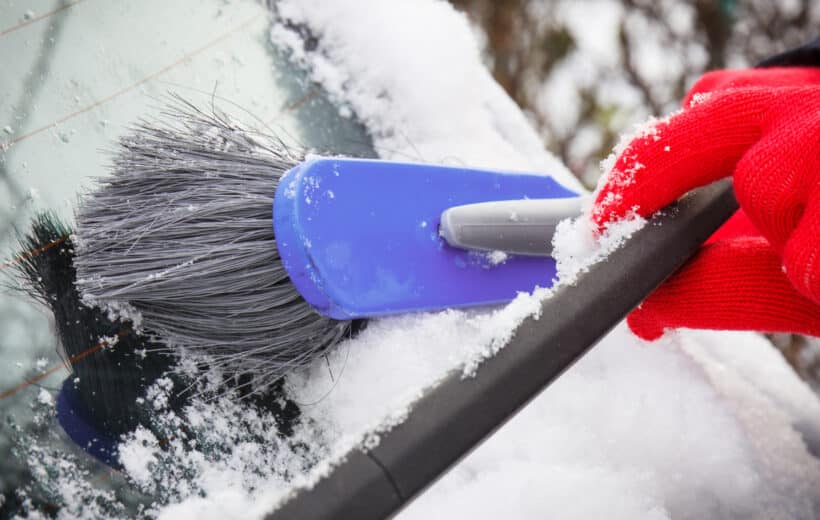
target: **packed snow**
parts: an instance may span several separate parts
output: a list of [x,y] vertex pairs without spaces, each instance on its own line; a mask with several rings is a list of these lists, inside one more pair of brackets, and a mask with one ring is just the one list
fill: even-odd
[[276,3],[281,16],[291,23],[305,25],[318,39],[319,49],[308,51],[297,33],[283,25],[275,25],[271,32],[273,43],[291,49],[293,59],[310,69],[313,77],[339,102],[350,106],[372,133],[376,149],[382,158],[538,172],[551,175],[571,189],[580,189],[580,185],[564,165],[545,150],[539,137],[516,106],[495,82],[481,61],[476,39],[465,18],[445,2],[415,1],[353,1],[325,2],[320,0],[286,1]]

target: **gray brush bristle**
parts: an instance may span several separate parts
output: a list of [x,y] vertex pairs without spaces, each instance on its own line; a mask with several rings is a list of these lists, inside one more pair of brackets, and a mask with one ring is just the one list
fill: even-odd
[[303,153],[271,137],[246,131],[214,111],[208,114],[181,100],[164,115],[165,123],[141,123],[132,134],[121,139],[111,176],[98,180],[98,188],[82,200],[77,220],[77,286],[86,300],[109,308],[128,307],[140,312],[143,328],[158,335],[167,345],[203,352],[229,375],[252,375],[255,383],[270,384],[294,368],[306,364],[348,335],[352,324],[320,316],[294,289],[281,263],[275,242],[271,216],[274,191],[281,176],[303,158]]

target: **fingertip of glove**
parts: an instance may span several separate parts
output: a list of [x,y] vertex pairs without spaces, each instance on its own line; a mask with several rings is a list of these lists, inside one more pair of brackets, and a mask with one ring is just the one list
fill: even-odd
[[731,71],[723,70],[716,70],[704,73],[695,83],[690,89],[683,100],[682,106],[686,107],[690,105],[693,98],[697,95],[713,91],[735,78]]
[[639,338],[651,342],[660,339],[664,334],[666,328],[652,316],[650,312],[646,310],[643,306],[639,306],[628,315],[627,319],[627,323],[631,331]]
[[798,292],[810,300],[815,303],[820,304],[820,259],[818,259],[819,253],[804,247],[788,247],[793,244],[788,244],[784,252],[783,265],[783,270],[787,277]]
[[816,84],[820,79],[820,67],[765,67],[763,68],[737,69],[724,69],[709,71],[703,74],[690,89],[683,101],[683,106],[688,106],[696,95],[732,88],[751,87],[778,87]]
[[817,198],[820,193],[820,186],[810,194],[810,202],[807,206],[798,224],[789,238],[782,253],[782,266],[787,277],[798,292],[816,304],[820,304],[820,202]]

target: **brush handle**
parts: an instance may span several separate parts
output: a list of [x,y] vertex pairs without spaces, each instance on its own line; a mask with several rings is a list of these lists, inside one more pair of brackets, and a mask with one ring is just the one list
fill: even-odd
[[439,233],[450,246],[466,250],[497,251],[519,255],[548,257],[552,252],[551,239],[559,222],[565,219],[578,216],[581,212],[581,197],[559,199],[533,199],[487,202],[463,205],[447,209],[442,213]]
[[270,517],[277,519],[305,518],[320,519],[343,518],[372,519],[393,515],[497,429],[576,361],[668,276],[678,269],[737,208],[729,182],[720,182],[694,192],[677,203],[676,209],[659,215],[604,261],[594,265],[574,285],[565,287],[543,302],[540,317],[527,319],[517,329],[512,339],[498,354],[481,365],[475,377],[464,379],[460,371],[454,372],[417,402],[405,422],[380,436],[380,443],[371,450],[354,448],[342,463],[310,489],[303,489]]

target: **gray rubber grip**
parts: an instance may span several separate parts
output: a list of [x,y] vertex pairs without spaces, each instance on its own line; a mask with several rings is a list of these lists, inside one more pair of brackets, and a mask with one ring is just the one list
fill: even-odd
[[463,205],[447,209],[441,214],[440,234],[450,246],[462,249],[490,251],[501,251],[514,254],[533,256],[549,256],[552,251],[551,241],[557,225],[562,219],[578,216],[581,211],[581,197],[556,199],[530,199],[499,201]]

